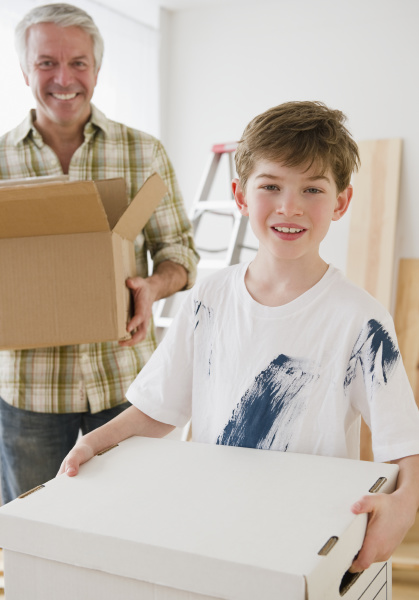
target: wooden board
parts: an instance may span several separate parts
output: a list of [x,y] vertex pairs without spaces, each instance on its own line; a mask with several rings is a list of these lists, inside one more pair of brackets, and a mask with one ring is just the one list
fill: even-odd
[[392,557],[392,565],[394,570],[405,571],[419,571],[419,543],[402,543],[399,547],[394,553]]
[[[400,351],[410,383],[414,392],[416,401],[419,407],[419,259],[401,259],[399,267],[397,294],[395,313],[395,325]],[[416,569],[419,570],[419,512],[415,524],[405,538],[405,542],[412,545],[406,547],[402,544],[400,551],[402,555],[406,552],[406,548],[417,551]]]
[[[346,271],[347,277],[366,290],[390,310],[393,288],[394,253],[400,180],[402,145],[402,139],[384,139],[358,142],[361,161],[360,171],[353,177],[354,194],[352,202]],[[362,420],[361,435],[361,450],[360,455],[362,460],[373,460],[370,430]]]
[[400,262],[395,313],[395,326],[400,350],[409,380],[414,392],[416,401],[419,407],[419,259],[402,259]]
[[393,286],[394,250],[399,192],[402,146],[402,139],[384,139],[382,140],[362,141],[358,143],[361,159],[361,169],[353,178],[354,194],[352,202],[346,274],[350,279],[369,292],[390,310]]

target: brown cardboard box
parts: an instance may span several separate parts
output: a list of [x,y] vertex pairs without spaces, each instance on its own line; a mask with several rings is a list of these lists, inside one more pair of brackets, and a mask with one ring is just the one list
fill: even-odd
[[0,186],[0,348],[11,349],[52,346],[116,340],[127,337],[126,325],[129,318],[130,295],[125,283],[127,277],[136,275],[134,248],[134,241],[167,191],[165,184],[157,174],[152,174],[128,206],[124,179],[113,179],[98,181],[68,181],[40,178],[16,182],[7,182]]

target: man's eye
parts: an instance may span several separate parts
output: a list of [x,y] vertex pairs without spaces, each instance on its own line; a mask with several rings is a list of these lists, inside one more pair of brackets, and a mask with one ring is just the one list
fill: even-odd
[[49,68],[53,66],[53,62],[49,60],[46,60],[39,63],[38,64],[39,67],[42,68]]
[[309,193],[316,194],[321,193],[321,190],[320,190],[316,188],[308,188],[306,191]]
[[75,60],[74,65],[77,69],[85,69],[87,66],[85,62],[81,61],[76,61]]

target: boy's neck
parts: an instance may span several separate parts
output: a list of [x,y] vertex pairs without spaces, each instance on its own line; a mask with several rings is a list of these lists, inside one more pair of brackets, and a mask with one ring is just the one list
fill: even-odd
[[246,287],[251,296],[259,303],[266,306],[282,306],[296,299],[319,282],[328,270],[328,264],[319,256],[309,262],[287,261],[267,261],[258,255],[249,266],[245,278]]

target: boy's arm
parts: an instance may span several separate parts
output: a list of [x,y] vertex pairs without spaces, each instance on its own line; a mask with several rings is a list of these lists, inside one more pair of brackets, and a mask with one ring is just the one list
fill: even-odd
[[380,494],[365,496],[352,506],[352,512],[356,514],[368,513],[368,524],[366,534],[362,548],[350,568],[350,572],[359,572],[368,568],[372,563],[388,560],[413,524],[419,505],[419,454],[402,458],[391,462],[399,465],[399,472],[396,490],[391,494]]
[[162,423],[151,418],[134,406],[131,406],[116,417],[104,425],[81,437],[74,447],[65,458],[61,465],[58,475],[65,473],[70,476],[77,475],[80,465],[86,462],[101,451],[114,445],[132,436],[163,437],[169,433],[176,427]]

